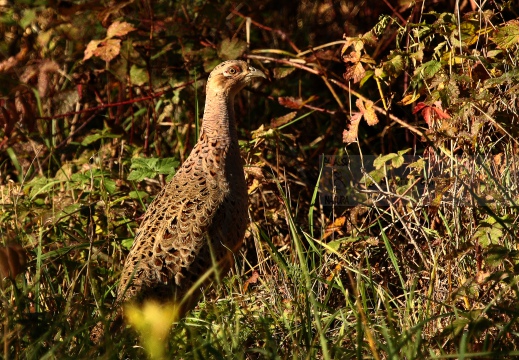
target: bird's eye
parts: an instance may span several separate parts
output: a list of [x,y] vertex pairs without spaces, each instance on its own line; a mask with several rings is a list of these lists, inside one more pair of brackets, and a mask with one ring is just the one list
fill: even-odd
[[235,72],[237,72],[235,68],[232,67],[228,70],[229,74],[233,75],[237,73]]

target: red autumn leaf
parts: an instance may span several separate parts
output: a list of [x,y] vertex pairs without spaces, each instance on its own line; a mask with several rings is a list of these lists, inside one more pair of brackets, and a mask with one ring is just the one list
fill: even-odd
[[428,125],[431,127],[433,119],[433,111],[439,119],[449,119],[452,117],[442,110],[441,105],[441,101],[436,101],[433,106],[425,104],[424,102],[421,102],[416,105],[412,113],[415,114],[421,110],[421,114]]

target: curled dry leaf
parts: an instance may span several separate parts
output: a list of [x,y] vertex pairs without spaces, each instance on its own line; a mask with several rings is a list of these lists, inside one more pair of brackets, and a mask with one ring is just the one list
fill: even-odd
[[335,232],[337,231],[340,232],[342,228],[343,228],[346,222],[346,216],[342,216],[337,218],[331,224],[326,227],[325,232],[322,239],[323,240],[327,238]]
[[351,66],[349,66],[343,76],[345,80],[351,80],[355,83],[357,83],[361,81],[364,77],[366,72],[364,68],[360,62],[357,62],[357,63]]
[[297,111],[294,111],[280,117],[275,118],[271,120],[270,128],[275,128],[285,124],[289,122],[294,119],[297,113]]
[[371,126],[376,125],[379,121],[377,116],[373,107],[373,102],[369,100],[367,100],[364,104],[361,99],[357,99],[356,104],[363,116],[367,123]]
[[350,124],[348,124],[348,128],[343,132],[343,142],[347,144],[349,144],[357,141],[358,137],[358,129],[360,121],[363,115],[359,112],[353,114],[350,120]]
[[278,100],[279,104],[288,108],[293,109],[301,109],[304,104],[301,98],[287,97],[279,97]]
[[353,114],[351,118],[350,123],[347,130],[344,130],[343,135],[343,142],[348,144],[357,141],[358,137],[358,130],[359,124],[363,116],[368,125],[372,126],[378,123],[379,121],[374,109],[372,101],[368,100],[364,103],[361,99],[357,99],[356,104],[359,109],[359,112]]
[[259,278],[259,272],[254,270],[250,278],[245,281],[243,289],[243,292],[246,292],[250,284],[256,284]]
[[60,69],[58,64],[51,60],[46,60],[42,62],[39,68],[38,81],[38,90],[40,98],[45,98],[48,92],[49,87],[50,73],[53,72],[59,72]]

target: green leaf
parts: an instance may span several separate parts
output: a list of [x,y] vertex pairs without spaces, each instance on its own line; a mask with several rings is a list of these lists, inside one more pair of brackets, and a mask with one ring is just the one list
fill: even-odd
[[133,238],[129,238],[121,241],[121,246],[126,249],[128,250],[132,247],[134,240]]
[[113,194],[115,192],[116,188],[116,182],[113,180],[109,178],[105,177],[103,180],[104,187],[107,191],[109,194]]
[[156,166],[156,171],[160,174],[175,174],[175,169],[178,167],[179,163],[175,158],[162,158],[161,160],[160,158]]
[[482,247],[484,248],[488,247],[493,244],[495,245],[499,243],[503,236],[503,227],[494,217],[488,217],[481,222],[477,230],[473,236],[473,238],[477,240]]
[[179,163],[175,158],[164,158],[160,159],[156,158],[133,158],[130,168],[133,170],[128,176],[128,180],[139,181],[143,180],[145,178],[153,178],[160,174],[175,174],[175,169]]
[[105,138],[119,138],[122,136],[120,135],[112,134],[104,132],[101,132],[86,136],[81,143],[82,146],[87,146],[96,141]]
[[139,66],[133,65],[132,64],[130,71],[130,78],[131,80],[134,85],[141,86],[149,81],[149,77],[147,72],[146,69],[138,67]]
[[512,20],[502,27],[497,29],[494,35],[491,39],[495,43],[501,48],[506,49],[510,48],[515,45],[519,43],[519,20]]
[[441,62],[433,60],[432,60],[425,63],[416,70],[415,74],[419,74],[425,79],[429,79],[433,77],[441,68]]
[[233,60],[239,57],[245,52],[246,48],[246,42],[236,38],[230,39],[226,38],[220,43],[218,47],[218,55],[221,59],[226,60]]
[[130,198],[139,200],[148,197],[149,195],[147,192],[143,191],[132,191],[128,194]]

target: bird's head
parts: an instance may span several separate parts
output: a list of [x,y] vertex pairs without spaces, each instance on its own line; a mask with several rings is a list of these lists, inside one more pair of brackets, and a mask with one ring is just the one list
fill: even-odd
[[231,61],[226,61],[216,66],[210,74],[208,78],[207,89],[214,92],[218,93],[222,92],[232,96],[241,90],[255,78],[261,77],[267,79],[266,75],[262,72],[249,65],[245,61],[237,60],[229,60]]

